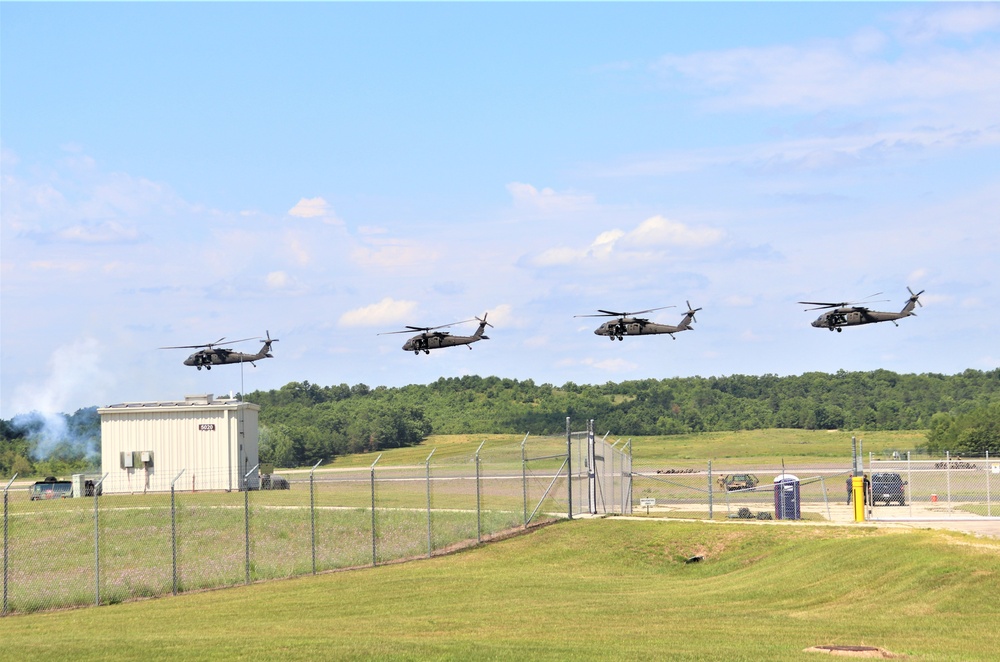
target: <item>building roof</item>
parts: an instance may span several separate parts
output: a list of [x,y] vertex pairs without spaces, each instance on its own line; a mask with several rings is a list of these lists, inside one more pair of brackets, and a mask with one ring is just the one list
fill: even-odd
[[198,395],[186,395],[182,401],[160,401],[128,402],[109,405],[98,410],[99,413],[126,410],[185,408],[225,408],[230,409],[242,407],[259,410],[259,405],[242,401],[232,396],[216,398],[211,394],[200,394]]

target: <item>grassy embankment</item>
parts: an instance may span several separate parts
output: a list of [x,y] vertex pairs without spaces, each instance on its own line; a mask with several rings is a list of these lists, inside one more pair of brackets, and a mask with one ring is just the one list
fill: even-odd
[[[989,660],[1000,647],[1000,630],[991,626],[1000,616],[1000,542],[939,531],[880,531],[868,526],[826,527],[611,520],[567,522],[455,555],[422,561],[105,607],[0,618],[0,657],[7,659],[278,659],[609,659],[734,660],[813,659],[800,651],[816,644],[873,645],[923,660]],[[701,563],[684,564],[693,555],[704,555]]]

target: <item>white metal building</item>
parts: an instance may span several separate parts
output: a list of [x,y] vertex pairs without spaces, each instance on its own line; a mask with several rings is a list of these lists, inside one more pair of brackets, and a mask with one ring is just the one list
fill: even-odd
[[[135,402],[110,405],[98,410],[101,420],[102,475],[107,474],[102,485],[104,494],[167,491],[176,478],[175,490],[242,490],[244,476],[258,464],[259,442],[258,420],[259,406],[229,398],[215,398],[209,394],[186,396],[183,401]],[[259,485],[258,471],[247,478],[247,486],[255,490]]]

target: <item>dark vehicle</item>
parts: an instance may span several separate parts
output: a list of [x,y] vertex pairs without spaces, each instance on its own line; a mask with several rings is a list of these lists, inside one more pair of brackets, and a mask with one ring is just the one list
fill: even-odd
[[752,474],[731,474],[719,478],[718,482],[721,488],[727,491],[733,491],[756,488],[759,483],[758,478]]
[[870,479],[870,492],[872,506],[881,501],[888,505],[895,500],[901,506],[905,505],[905,495],[904,486],[908,484],[898,473],[873,473]]
[[288,480],[280,476],[268,474],[263,474],[261,477],[261,490],[290,490],[290,484]]
[[72,481],[62,481],[50,476],[41,481],[38,481],[33,484],[30,491],[30,500],[42,500],[68,498],[72,496]]

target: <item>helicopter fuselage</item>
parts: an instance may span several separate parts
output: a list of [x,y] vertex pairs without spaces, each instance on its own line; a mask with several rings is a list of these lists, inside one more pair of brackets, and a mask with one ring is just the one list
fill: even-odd
[[862,325],[890,321],[894,322],[900,319],[911,316],[913,313],[906,311],[896,313],[892,312],[871,311],[865,308],[851,307],[842,307],[823,313],[810,325],[817,328],[827,328],[832,331],[841,331],[841,327]]
[[684,324],[676,326],[656,323],[636,318],[625,318],[604,323],[594,331],[595,335],[608,337],[612,340],[622,340],[624,336],[633,336],[667,334],[672,335],[682,331],[691,330],[691,327]]

